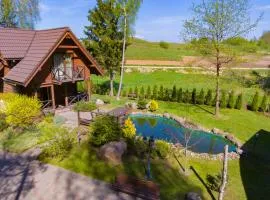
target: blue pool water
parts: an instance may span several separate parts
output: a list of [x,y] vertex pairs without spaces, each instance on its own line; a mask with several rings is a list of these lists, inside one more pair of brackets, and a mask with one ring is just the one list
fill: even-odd
[[224,152],[224,146],[228,144],[229,146],[229,152],[236,151],[236,146],[226,139],[220,136],[212,134],[207,132],[195,130],[188,129],[183,127],[177,122],[175,120],[162,117],[148,115],[136,114],[129,115],[134,124],[137,130],[137,134],[143,136],[148,137],[152,136],[156,139],[160,139],[165,140],[172,143],[181,143],[184,147],[185,141],[189,141],[187,145],[191,151],[198,153],[203,153],[216,154]]

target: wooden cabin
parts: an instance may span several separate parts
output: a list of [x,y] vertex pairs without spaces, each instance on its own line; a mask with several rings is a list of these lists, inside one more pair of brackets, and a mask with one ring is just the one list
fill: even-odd
[[[87,82],[92,74],[103,75],[103,70],[86,49],[82,45],[69,28],[64,27],[55,29],[41,30],[30,30],[6,28],[0,28],[0,92],[10,92],[24,94],[30,96],[36,96],[43,104],[43,108],[56,108],[60,106],[67,106],[77,101],[88,98],[87,93],[79,93],[77,89],[77,82],[82,81]],[[90,89],[89,84],[86,84]]]

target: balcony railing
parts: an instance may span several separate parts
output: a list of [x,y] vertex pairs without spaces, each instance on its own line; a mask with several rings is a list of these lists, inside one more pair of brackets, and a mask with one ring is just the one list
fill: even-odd
[[82,101],[87,101],[88,99],[88,95],[86,93],[82,93],[80,94],[79,94],[75,96],[69,96],[68,99],[68,105],[71,105],[77,102]]
[[51,109],[53,107],[52,100],[47,100],[43,101],[40,101],[42,106],[42,108],[41,106],[42,110],[47,109]]
[[85,68],[82,66],[75,66],[77,67],[66,69],[66,70],[62,68],[52,68],[52,72],[53,80],[60,82],[66,82],[80,80],[84,80],[85,75]]

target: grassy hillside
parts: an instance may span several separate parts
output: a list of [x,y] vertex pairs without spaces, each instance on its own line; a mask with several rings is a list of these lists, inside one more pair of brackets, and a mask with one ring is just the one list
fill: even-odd
[[175,43],[169,43],[169,48],[167,49],[160,47],[159,42],[149,42],[144,40],[138,39],[137,40],[136,38],[131,40],[131,45],[128,46],[126,55],[127,59],[142,60],[170,60],[175,61],[180,60],[182,56],[193,56],[197,54],[193,51],[187,48],[187,45],[183,44]]

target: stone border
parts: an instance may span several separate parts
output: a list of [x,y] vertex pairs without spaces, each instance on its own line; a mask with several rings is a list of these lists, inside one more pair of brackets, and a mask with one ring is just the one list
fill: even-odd
[[[226,139],[228,140],[237,147],[237,152],[232,152],[228,153],[228,158],[231,159],[239,159],[241,154],[243,153],[242,148],[241,150],[242,145],[240,141],[231,134],[229,133],[216,128],[214,128],[211,130],[201,126],[197,125],[192,122],[189,121],[185,118],[170,114],[169,113],[159,114],[148,112],[132,112],[128,114],[132,114],[137,115],[135,114],[149,115],[159,117],[163,117],[174,120],[182,126],[186,128],[192,129],[195,130],[207,132],[207,133],[216,135],[221,136]],[[225,153],[221,153],[213,155],[206,153],[196,153],[191,151],[187,151],[188,155],[195,158],[199,158],[209,160],[223,160],[224,154]],[[178,148],[180,144],[174,144],[170,143],[174,148]]]

